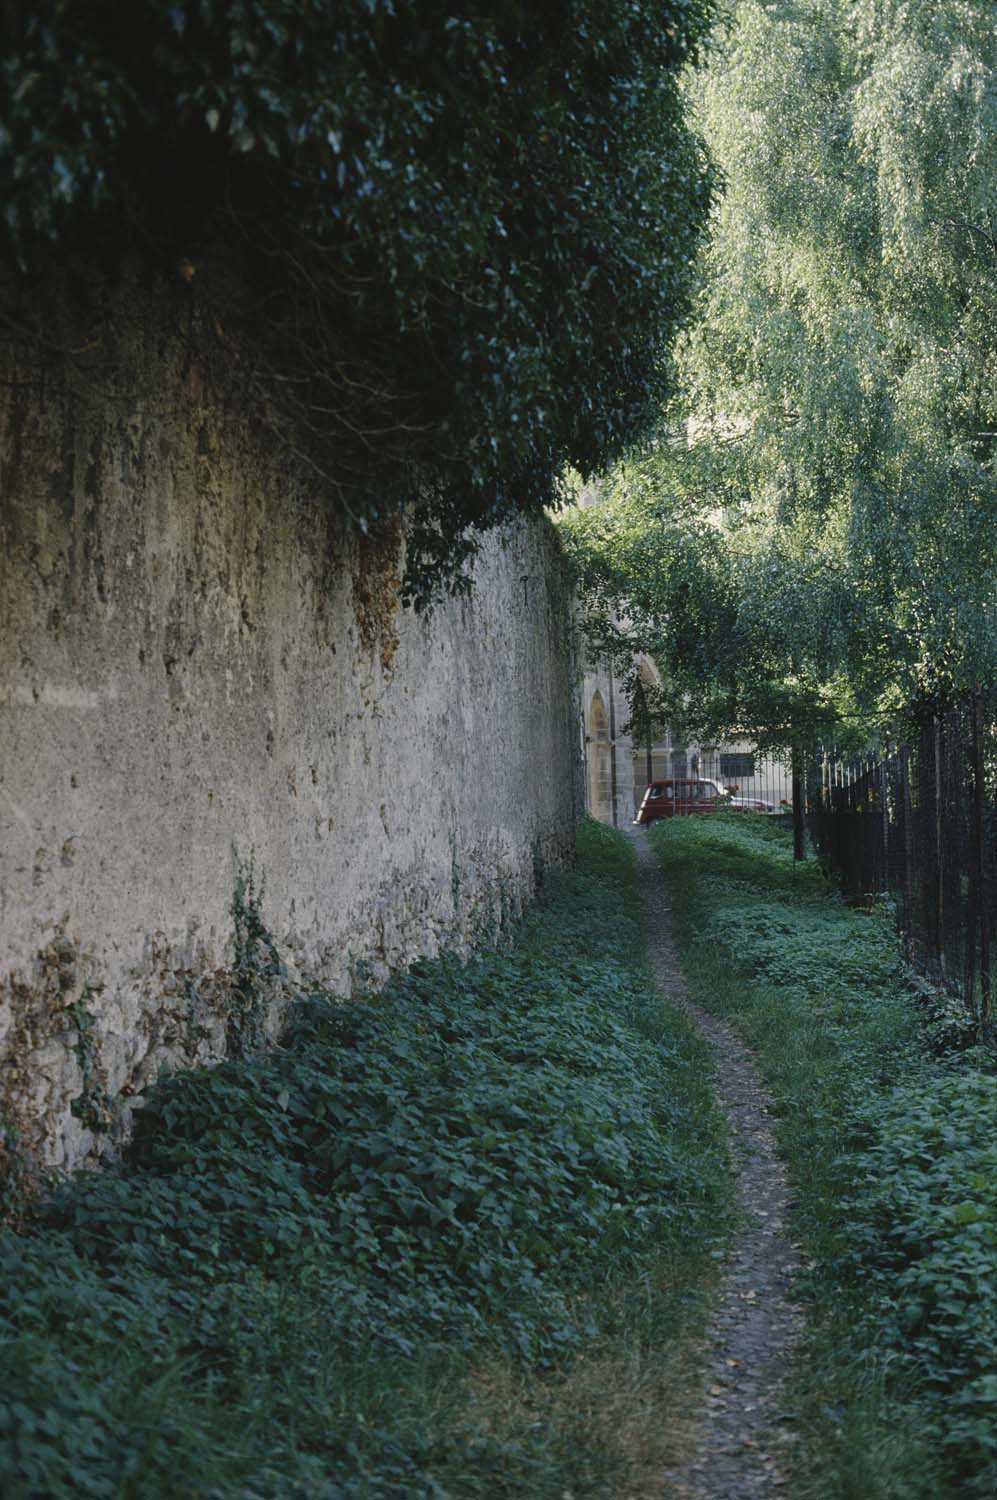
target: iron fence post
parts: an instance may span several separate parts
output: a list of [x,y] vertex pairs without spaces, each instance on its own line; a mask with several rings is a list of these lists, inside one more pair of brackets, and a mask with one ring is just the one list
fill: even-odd
[[[973,696],[972,732],[973,798],[973,883],[975,887],[975,912],[979,933],[980,1008],[979,1018],[981,1029],[989,1020],[991,998],[989,936],[986,904],[985,877],[985,783],[983,745],[983,701],[981,687],[977,684]],[[975,946],[977,932],[970,930],[969,942]]]
[[802,751],[795,744],[792,749],[791,762],[791,783],[793,830],[793,848],[794,860],[802,861],[804,857],[804,821],[802,779]]

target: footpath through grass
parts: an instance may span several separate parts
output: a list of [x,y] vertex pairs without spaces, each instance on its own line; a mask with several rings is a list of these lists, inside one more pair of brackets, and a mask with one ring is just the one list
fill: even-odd
[[789,835],[760,818],[733,816],[675,821],[651,835],[669,872],[676,930],[691,990],[702,1005],[732,1020],[755,1047],[778,1106],[780,1143],[790,1163],[797,1195],[796,1228],[811,1259],[812,1334],[799,1361],[786,1401],[798,1435],[793,1493],[800,1500],[928,1500],[997,1494],[997,1085],[992,1054],[974,1048],[952,1015],[932,1014],[904,986],[890,912],[850,910],[833,892],[813,860],[794,866]]
[[631,851],[621,836],[588,824],[577,870],[550,876],[546,902],[529,916],[511,947],[473,960],[424,963],[365,1004],[342,1005],[321,994],[303,997],[279,1051],[162,1081],[148,1100],[131,1153],[119,1173],[81,1176],[54,1195],[29,1233],[0,1237],[0,1493],[9,1500],[455,1500],[638,1494],[664,1464],[689,1382],[690,1346],[704,1319],[712,1259],[730,1215],[730,1181],[703,1045],[682,1018],[661,1005],[646,974]]

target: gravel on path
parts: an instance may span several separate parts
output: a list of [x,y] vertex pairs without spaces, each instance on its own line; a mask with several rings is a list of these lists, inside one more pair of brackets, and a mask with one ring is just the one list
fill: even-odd
[[727,1117],[738,1174],[738,1202],[742,1223],[731,1248],[708,1340],[706,1394],[703,1412],[694,1425],[694,1455],[685,1466],[664,1476],[663,1500],[766,1500],[770,1497],[787,1497],[786,1478],[771,1450],[771,1440],[779,1425],[779,1388],[787,1361],[802,1324],[800,1309],[793,1301],[792,1282],[800,1262],[799,1250],[789,1239],[786,1226],[789,1195],[786,1169],[778,1157],[771,1121],[772,1098],[761,1082],[751,1049],[725,1024],[690,1001],[675,948],[665,875],[646,835],[633,834],[646,917],[649,953],[656,979],[667,999],[685,1010],[709,1040],[716,1066],[718,1099]]

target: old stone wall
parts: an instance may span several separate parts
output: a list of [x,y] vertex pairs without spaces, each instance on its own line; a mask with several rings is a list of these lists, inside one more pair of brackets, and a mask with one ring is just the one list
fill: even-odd
[[[304,482],[215,387],[182,342],[132,326],[112,339],[101,332],[99,374],[5,379],[0,396],[0,1044],[4,1119],[37,1160],[64,1169],[115,1150],[136,1100],[160,1069],[209,1062],[244,1044],[250,1019],[273,1034],[288,995],[303,981],[348,995],[417,957],[489,937],[534,891],[537,869],[568,854],[581,793],[569,598],[550,528],[527,524],[486,542],[472,598],[450,602],[429,618],[395,612],[393,539],[358,550],[331,523],[318,481]],[[244,926],[260,917],[275,942],[255,945],[256,968],[271,969],[261,1001],[237,973],[233,899],[238,887]]]

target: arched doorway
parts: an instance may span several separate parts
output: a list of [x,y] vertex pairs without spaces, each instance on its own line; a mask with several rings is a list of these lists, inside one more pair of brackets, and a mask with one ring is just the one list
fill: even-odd
[[613,823],[613,800],[612,745],[610,737],[608,716],[601,693],[597,690],[593,695],[589,708],[586,740],[588,781],[588,810],[592,817],[609,824]]

